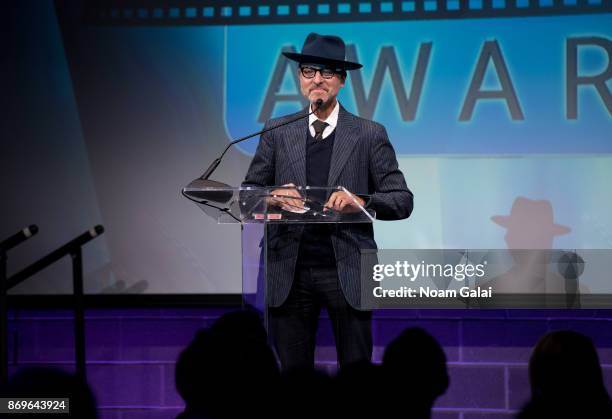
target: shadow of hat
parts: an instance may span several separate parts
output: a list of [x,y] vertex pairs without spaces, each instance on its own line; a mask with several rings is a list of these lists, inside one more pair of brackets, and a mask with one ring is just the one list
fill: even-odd
[[491,220],[497,224],[508,229],[519,228],[527,226],[537,226],[539,231],[548,233],[554,236],[568,233],[572,230],[568,227],[554,223],[553,219],[553,209],[549,200],[533,200],[523,197],[517,197],[514,201],[509,215],[500,215],[492,216]]
[[361,68],[361,64],[348,61],[345,60],[346,49],[344,41],[340,38],[336,36],[326,35],[320,35],[316,33],[310,33],[307,37],[303,45],[301,53],[285,52],[281,53],[286,57],[299,63],[322,64],[336,70],[353,70]]

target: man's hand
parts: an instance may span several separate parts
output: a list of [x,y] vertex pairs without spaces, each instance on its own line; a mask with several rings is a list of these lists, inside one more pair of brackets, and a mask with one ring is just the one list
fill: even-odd
[[304,202],[303,198],[297,190],[294,184],[290,182],[290,184],[281,185],[288,188],[281,188],[273,190],[270,194],[268,201],[269,204],[277,206],[287,211],[298,212],[304,210]]
[[337,191],[332,194],[329,199],[325,205],[325,207],[338,211],[343,212],[356,212],[360,210],[358,203],[362,208],[365,203],[363,199],[353,194],[342,191]]

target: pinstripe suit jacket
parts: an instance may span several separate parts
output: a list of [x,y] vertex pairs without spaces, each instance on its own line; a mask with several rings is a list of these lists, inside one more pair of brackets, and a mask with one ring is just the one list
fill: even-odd
[[[384,127],[378,123],[355,116],[340,107],[328,179],[328,186],[343,186],[356,195],[372,195],[365,206],[376,211],[377,219],[394,220],[406,218],[411,214],[413,206],[413,195],[406,185],[403,174],[399,169],[395,153]],[[272,186],[292,183],[306,187],[306,149],[308,118],[298,121],[271,131],[262,135],[255,155],[248,170],[243,185]],[[277,225],[268,225],[267,303],[274,307],[281,305],[288,296],[293,281],[303,225]],[[331,239],[335,254],[340,284],[345,297],[352,307],[359,309],[361,298],[360,273],[360,249],[376,249],[372,224],[339,224],[333,231]],[[307,108],[297,113],[268,121],[265,128],[280,124],[301,114],[306,116]]]

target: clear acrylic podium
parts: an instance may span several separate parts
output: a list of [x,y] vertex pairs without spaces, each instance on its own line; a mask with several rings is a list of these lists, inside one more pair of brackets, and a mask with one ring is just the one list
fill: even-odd
[[[208,180],[196,180],[182,190],[183,195],[195,203],[208,215],[221,224],[241,224],[242,262],[242,297],[243,305],[252,307],[266,314],[266,285],[268,253],[268,230],[271,225],[339,223],[372,223],[375,219],[375,212],[360,205],[355,196],[342,187],[289,187],[285,186],[263,187],[244,186],[240,187],[232,187]],[[353,205],[348,209],[340,211],[325,207],[328,197],[336,191],[345,191],[353,200]],[[360,195],[366,202],[370,197]]]

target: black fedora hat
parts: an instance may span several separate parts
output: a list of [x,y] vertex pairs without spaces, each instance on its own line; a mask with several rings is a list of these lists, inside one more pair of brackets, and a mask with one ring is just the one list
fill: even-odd
[[353,70],[361,68],[362,64],[346,61],[345,60],[346,49],[344,41],[340,38],[336,36],[326,35],[320,35],[316,33],[310,33],[307,37],[302,48],[302,53],[283,52],[284,56],[292,60],[302,63],[322,64],[337,70]]

